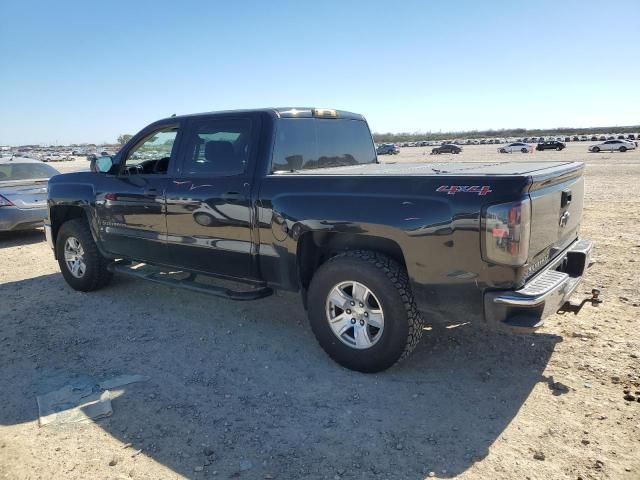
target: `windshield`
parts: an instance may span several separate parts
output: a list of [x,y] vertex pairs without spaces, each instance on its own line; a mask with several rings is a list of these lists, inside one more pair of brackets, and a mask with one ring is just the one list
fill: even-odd
[[[290,171],[344,166],[373,163],[377,160],[372,137],[366,122],[360,120],[342,119],[323,119],[304,118],[300,119],[282,119],[278,121],[273,158],[273,171]],[[387,143],[384,148],[393,146]]]
[[54,175],[60,174],[59,172],[52,167],[43,163],[23,163],[10,161],[12,162],[0,163],[0,182],[25,180],[48,179]]

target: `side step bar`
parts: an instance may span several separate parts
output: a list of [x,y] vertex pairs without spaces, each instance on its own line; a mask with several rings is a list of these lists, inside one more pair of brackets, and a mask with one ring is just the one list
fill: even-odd
[[186,289],[192,291],[211,295],[237,301],[244,301],[255,300],[267,297],[273,294],[273,290],[268,287],[263,287],[249,290],[241,291],[232,290],[224,287],[209,285],[197,282],[194,279],[196,275],[191,274],[185,279],[179,279],[173,278],[167,273],[158,268],[144,264],[131,264],[130,262],[118,261],[114,261],[107,266],[108,270],[112,272],[146,280],[164,285]]

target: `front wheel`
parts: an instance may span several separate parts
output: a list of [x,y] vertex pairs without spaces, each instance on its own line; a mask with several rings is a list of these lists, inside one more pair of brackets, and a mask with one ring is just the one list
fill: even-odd
[[528,153],[528,149],[526,148],[522,148],[521,151],[523,153]]
[[99,252],[88,225],[84,219],[74,219],[64,223],[60,228],[56,240],[56,254],[61,271],[66,281],[73,289],[86,292],[99,289],[107,284],[111,278],[111,274],[107,269],[107,260]]
[[321,346],[329,356],[341,365],[352,370],[370,373],[385,370],[410,354],[419,342],[423,331],[423,320],[415,305],[406,271],[396,261],[376,252],[357,250],[337,255],[322,265],[313,277],[308,294],[309,317],[312,330]]
[[627,151],[627,148],[623,146],[622,145],[619,149],[619,151],[623,153]]
[[598,147],[593,147],[592,151],[595,153],[596,153],[600,152],[600,148]]

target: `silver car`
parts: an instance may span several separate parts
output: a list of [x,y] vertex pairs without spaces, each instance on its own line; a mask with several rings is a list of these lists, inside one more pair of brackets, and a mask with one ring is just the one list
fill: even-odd
[[0,232],[4,231],[25,230],[32,229],[42,226],[43,221],[47,214],[47,185],[48,179],[59,173],[56,169],[38,160],[12,157],[14,158],[0,158]]

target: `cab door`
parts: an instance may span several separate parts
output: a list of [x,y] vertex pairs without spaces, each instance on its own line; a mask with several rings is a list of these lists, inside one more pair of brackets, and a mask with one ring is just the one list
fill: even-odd
[[168,182],[175,171],[175,159],[181,131],[179,124],[174,123],[143,130],[123,151],[119,152],[120,162],[115,174],[101,175],[97,185],[96,198],[96,208],[97,220],[103,248],[113,255],[144,261],[159,263],[168,263],[166,235],[166,190]]
[[193,270],[226,277],[241,278],[251,278],[251,262],[253,251],[253,214],[251,193],[260,119],[257,115],[241,115],[234,114],[211,116],[191,119],[186,131],[182,149],[180,173],[167,184],[167,223],[169,251],[173,264]]

